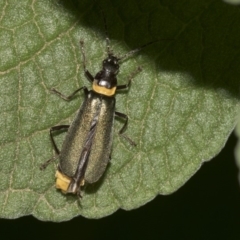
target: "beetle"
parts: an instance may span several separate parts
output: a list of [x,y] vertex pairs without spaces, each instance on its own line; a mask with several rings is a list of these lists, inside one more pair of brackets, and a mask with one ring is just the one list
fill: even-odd
[[[51,91],[67,101],[71,100],[79,91],[83,90],[85,98],[71,125],[63,125],[55,126],[50,128],[50,138],[57,155],[43,164],[40,169],[45,169],[48,164],[54,159],[59,158],[58,168],[56,174],[56,188],[61,190],[64,193],[69,193],[76,194],[81,198],[81,189],[86,183],[91,184],[97,182],[103,174],[110,160],[113,137],[113,129],[114,119],[116,116],[121,118],[125,121],[122,128],[120,129],[119,134],[129,141],[132,145],[136,145],[130,138],[123,134],[126,129],[128,122],[128,116],[122,112],[115,111],[115,95],[118,90],[128,89],[134,76],[142,70],[139,66],[133,73],[129,75],[127,83],[123,85],[117,85],[117,75],[119,72],[119,61],[124,59],[130,56],[156,41],[150,42],[136,49],[129,52],[121,57],[115,56],[110,49],[109,38],[106,37],[107,47],[107,58],[102,61],[102,69],[94,76],[86,69],[86,60],[84,48],[84,41],[80,41],[81,50],[83,58],[83,66],[85,75],[92,85],[92,90],[89,90],[84,86],[78,89],[68,96],[66,96],[53,88]],[[58,131],[63,129],[68,130],[60,152],[55,142],[53,136],[53,132]],[[107,35],[106,21],[104,17],[106,35]]]
[[[108,47],[108,57],[102,61],[102,69],[94,77],[86,68],[85,61],[84,42],[80,41],[83,58],[84,71],[87,78],[92,84],[92,90],[88,90],[85,86],[78,89],[69,96],[65,96],[54,88],[51,91],[67,101],[71,100],[75,94],[82,90],[84,91],[85,98],[71,125],[62,125],[51,127],[50,132],[50,136],[56,155],[54,159],[58,157],[59,161],[58,169],[56,173],[56,188],[61,189],[63,193],[72,193],[81,196],[81,188],[86,183],[91,184],[98,181],[103,174],[110,160],[112,144],[114,116],[120,117],[125,120],[123,127],[120,129],[119,134],[129,141],[133,145],[137,145],[129,138],[123,134],[127,126],[128,120],[128,116],[115,110],[115,95],[116,91],[129,88],[131,81],[136,74],[142,70],[139,66],[130,76],[127,83],[123,85],[117,85],[117,75],[119,71],[119,61],[135,52],[136,50],[131,51],[121,58],[114,56]],[[53,138],[53,132],[58,131],[63,129],[68,129],[68,130],[60,152]],[[44,169],[52,159],[41,165],[41,169]]]

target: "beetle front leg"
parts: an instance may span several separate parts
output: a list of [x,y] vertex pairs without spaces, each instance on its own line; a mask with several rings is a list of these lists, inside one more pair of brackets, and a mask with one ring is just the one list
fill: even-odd
[[86,59],[84,47],[84,41],[82,40],[80,40],[81,50],[83,58],[83,62],[84,72],[88,80],[92,83],[93,83],[94,79],[94,78],[90,72],[86,69]]
[[132,72],[128,78],[129,79],[127,84],[122,85],[118,85],[117,88],[117,90],[120,90],[129,88],[130,85],[132,80],[138,73],[142,71],[142,69],[143,68],[139,67],[133,72]]

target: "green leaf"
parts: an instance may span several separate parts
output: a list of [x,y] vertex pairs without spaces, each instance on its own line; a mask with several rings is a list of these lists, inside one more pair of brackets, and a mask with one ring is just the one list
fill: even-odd
[[[31,214],[40,220],[64,221],[80,215],[90,218],[99,218],[110,214],[120,208],[130,210],[143,205],[159,194],[170,194],[178,189],[201,167],[202,163],[211,159],[222,149],[237,121],[239,115],[240,37],[239,12],[237,7],[218,1],[165,1],[115,1],[66,1],[48,0],[28,1],[6,0],[0,2],[0,83],[0,105],[2,111],[0,117],[0,180],[0,218],[14,218]],[[79,43],[80,38],[84,40],[87,59],[87,67],[92,74],[96,74],[101,68],[101,63],[106,55],[105,35],[101,9],[105,12],[112,47],[115,53],[121,56],[130,50],[156,39],[167,39],[150,45],[134,56],[123,62],[118,77],[119,84],[126,83],[128,75],[141,65],[144,70],[135,77],[128,92],[117,94],[117,110],[129,115],[129,123],[127,133],[137,144],[136,149],[117,134],[123,122],[115,121],[115,132],[111,163],[101,180],[95,184],[87,186],[81,200],[71,195],[64,195],[55,189],[55,174],[57,163],[52,164],[44,171],[39,170],[39,166],[54,155],[48,132],[51,126],[70,123],[83,100],[83,93],[68,103],[48,91],[53,87],[68,95],[81,86],[92,88],[84,76]],[[64,134],[57,136],[57,143],[61,144]]]
[[225,2],[230,4],[239,5],[240,4],[240,0],[222,0]]
[[[235,133],[238,138],[238,142],[235,148],[235,156],[237,165],[240,170],[240,144],[239,140],[240,136],[240,122],[239,120],[235,130]],[[240,181],[240,172],[238,175],[239,183]]]

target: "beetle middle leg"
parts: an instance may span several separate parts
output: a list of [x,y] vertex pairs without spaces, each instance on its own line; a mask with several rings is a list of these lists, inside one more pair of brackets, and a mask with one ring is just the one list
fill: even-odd
[[125,120],[125,122],[123,126],[119,131],[119,135],[125,138],[131,145],[136,146],[136,143],[127,136],[124,134],[124,132],[126,129],[128,122],[128,116],[126,114],[115,111],[115,116],[119,117]]
[[60,125],[52,127],[51,127],[49,132],[51,141],[55,151],[56,155],[51,158],[44,163],[40,166],[40,169],[43,170],[53,161],[59,156],[60,152],[58,148],[54,139],[53,134],[54,131],[58,131],[64,129],[68,129],[70,125]]
[[63,99],[67,101],[70,101],[76,94],[77,93],[83,89],[85,94],[86,95],[87,95],[89,91],[88,91],[87,87],[83,86],[84,87],[81,87],[76,90],[71,94],[68,96],[65,95],[60,92],[54,88],[51,89],[51,92],[56,94]]

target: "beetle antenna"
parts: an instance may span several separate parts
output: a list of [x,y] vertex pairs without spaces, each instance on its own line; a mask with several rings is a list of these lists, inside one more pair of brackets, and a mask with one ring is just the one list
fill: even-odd
[[104,16],[104,12],[105,11],[101,10],[103,18],[104,24],[105,33],[106,39],[106,44],[107,52],[108,56],[112,55],[112,52],[110,48],[110,41],[109,37],[107,24],[105,14]]
[[142,50],[144,48],[152,44],[160,41],[169,40],[174,40],[172,39],[157,39],[159,40],[155,40],[147,43],[137,48],[130,51],[121,57],[118,58],[118,60],[123,60]]

